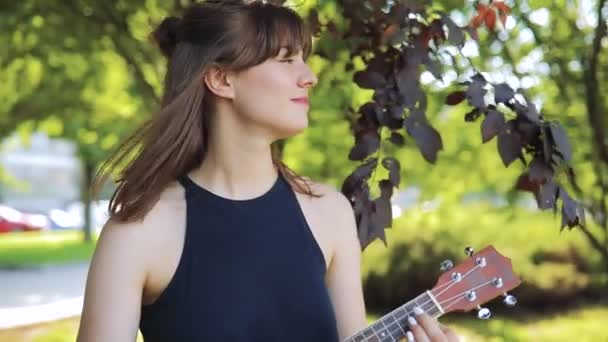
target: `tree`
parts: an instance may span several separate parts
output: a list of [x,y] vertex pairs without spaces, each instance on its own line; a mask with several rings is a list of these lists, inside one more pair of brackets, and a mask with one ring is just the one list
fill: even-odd
[[[605,218],[606,192],[587,196],[577,182],[572,166],[573,154],[564,129],[558,121],[547,119],[557,115],[540,112],[523,89],[514,89],[505,82],[492,83],[475,68],[475,63],[462,54],[466,35],[478,41],[483,48],[499,41],[504,48],[498,53],[515,62],[508,38],[496,31],[497,25],[505,25],[511,9],[503,1],[477,2],[469,24],[460,28],[446,13],[450,4],[436,6],[423,2],[399,1],[337,1],[343,11],[343,18],[326,18],[320,21],[318,12],[312,11],[310,17],[314,27],[326,29],[319,40],[344,39],[351,60],[363,60],[363,67],[354,71],[353,78],[359,87],[373,90],[372,99],[355,110],[350,108],[355,142],[348,158],[363,162],[344,182],[342,190],[350,199],[355,209],[363,249],[376,238],[384,239],[384,228],[391,225],[390,199],[394,187],[399,186],[400,163],[385,148],[385,143],[404,146],[403,130],[413,138],[425,160],[434,164],[443,145],[441,137],[427,119],[427,96],[432,90],[422,86],[420,79],[423,68],[441,82],[444,74],[442,69],[453,65],[456,72],[470,71],[471,76],[446,98],[446,104],[455,105],[466,99],[472,110],[465,115],[465,120],[472,122],[483,116],[481,127],[482,139],[485,143],[497,137],[498,153],[506,167],[519,158],[528,169],[516,181],[516,188],[534,193],[540,209],[556,209],[561,198],[562,228],[578,226],[608,264],[608,238]],[[606,125],[601,116],[606,106],[596,90],[601,87],[598,77],[601,73],[600,46],[605,33],[604,0],[596,4],[597,21],[591,45],[581,64],[586,66],[583,75],[586,82],[585,93],[580,96],[585,99],[589,122],[593,123],[591,137],[595,158],[596,182],[601,190],[605,187],[601,171],[606,166],[601,156],[607,144],[602,143]],[[381,163],[388,171],[387,178],[378,181],[380,195],[374,198],[368,182]],[[585,223],[585,209],[603,229],[603,245],[599,234],[594,235]],[[516,8],[515,21],[531,25],[520,8]],[[318,53],[331,59],[337,53],[322,49],[328,46],[320,42]],[[580,203],[572,199],[571,192],[585,199]],[[453,46],[462,51],[453,54]]]
[[[313,121],[326,124],[305,134],[306,144],[287,142],[286,150],[324,145],[349,156],[351,161],[311,152],[314,162],[301,168],[325,177],[344,177],[343,191],[351,199],[357,215],[362,246],[383,235],[384,228],[390,225],[389,197],[405,172],[423,186],[446,187],[442,177],[418,174],[422,164],[400,162],[404,153],[410,154],[412,142],[426,161],[433,163],[452,162],[450,172],[458,172],[470,184],[483,176],[485,187],[499,193],[508,193],[513,186],[534,192],[541,208],[559,209],[558,198],[562,203],[563,228],[577,225],[608,264],[608,228],[606,204],[606,128],[606,100],[599,95],[605,84],[607,68],[605,48],[606,27],[605,0],[589,2],[594,8],[582,10],[567,3],[532,1],[523,2],[477,1],[464,7],[460,1],[348,0],[292,2],[273,0],[294,6],[306,16],[319,35],[311,64],[325,75],[318,89],[332,90],[332,97],[323,97],[313,108]],[[96,50],[110,51],[128,67],[128,91],[142,116],[153,111],[159,98],[162,63],[145,36],[166,12],[176,13],[191,1],[158,2],[152,1],[119,2],[114,6],[99,2],[72,0],[53,4],[31,0],[4,5],[3,32],[14,32],[0,37],[11,48],[0,57],[0,67],[35,77],[35,69],[60,49],[75,56],[93,56]],[[68,70],[54,67],[50,61],[45,69],[55,84],[37,81],[40,109],[31,109],[37,98],[12,95],[2,111],[15,120],[1,122],[7,131],[24,119],[49,117],[50,107],[82,109],[86,107],[78,97],[69,98],[56,89],[71,89],[77,94],[81,84],[67,79]],[[479,147],[480,155],[465,163],[453,150],[455,141],[444,140],[442,136],[455,133],[448,126],[436,131],[440,114],[461,114],[469,121],[481,121],[482,141],[496,140],[500,157],[505,166],[525,159],[525,171],[513,166],[501,173],[488,170],[479,158],[492,158],[484,147]],[[534,15],[543,10],[552,16],[545,26],[537,24]],[[583,208],[589,213],[599,229],[584,224]],[[520,64],[543,65],[543,70],[521,69]],[[580,19],[586,10],[593,12],[592,21]],[[460,137],[458,144],[474,144],[474,139]],[[462,50],[475,45],[479,55],[466,53]],[[19,59],[33,62],[26,68],[14,63]],[[45,13],[43,31],[38,17],[31,13]],[[17,94],[34,94],[34,86],[21,90]],[[346,167],[357,167],[350,175],[341,174]],[[531,83],[539,86],[523,91],[520,87]],[[533,41],[519,41],[526,31]],[[444,99],[450,106],[462,102],[449,111],[443,105]],[[340,117],[326,115],[337,110],[344,112]],[[577,143],[570,147],[565,132]],[[378,179],[379,189],[368,186]],[[74,39],[65,39],[66,28]],[[480,173],[468,172],[474,165]],[[332,142],[325,138],[332,131]],[[534,104],[544,102],[541,110]],[[8,44],[17,38],[20,44]],[[429,81],[431,74],[438,80]]]

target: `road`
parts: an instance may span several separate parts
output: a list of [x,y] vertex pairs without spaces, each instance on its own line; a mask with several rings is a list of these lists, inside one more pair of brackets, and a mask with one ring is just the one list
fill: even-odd
[[53,320],[77,315],[81,310],[84,291],[89,263],[78,263],[77,264],[53,265],[12,270],[0,270],[0,329]]

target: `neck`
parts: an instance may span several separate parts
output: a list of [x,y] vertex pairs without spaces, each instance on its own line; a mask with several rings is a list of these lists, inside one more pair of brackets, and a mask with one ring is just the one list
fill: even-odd
[[413,316],[413,309],[418,306],[431,316],[436,318],[442,315],[443,311],[429,291],[427,291],[381,318],[365,329],[346,339],[344,342],[365,341],[383,342],[384,341],[398,341],[406,337],[406,333],[409,329],[407,319],[408,316]]
[[278,172],[272,160],[271,144],[273,140],[251,127],[247,127],[236,119],[236,115],[228,115],[234,113],[217,113],[216,117],[222,117],[222,120],[213,120],[209,131],[212,132],[209,137],[205,158],[201,165],[189,174],[193,179],[205,185],[207,189],[221,196],[233,199],[248,199],[261,194],[268,190],[276,180]]

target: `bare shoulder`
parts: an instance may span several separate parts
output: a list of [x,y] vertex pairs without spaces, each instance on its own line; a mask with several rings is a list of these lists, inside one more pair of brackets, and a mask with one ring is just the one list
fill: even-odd
[[164,253],[175,254],[175,249],[159,247],[172,243],[162,240],[176,235],[175,229],[167,229],[176,226],[181,207],[185,207],[182,194],[176,185],[170,185],[161,195],[159,200],[147,214],[143,220],[130,222],[120,222],[110,219],[103,228],[96,246],[87,277],[84,303],[77,341],[92,341],[96,340],[111,341],[135,340],[140,314],[142,295],[151,267]]
[[142,220],[123,222],[111,219],[104,225],[98,240],[93,260],[93,265],[110,263],[120,260],[123,265],[128,265],[145,279],[149,270],[149,266],[154,264],[158,257],[162,257],[166,248],[159,248],[169,241],[175,240],[176,230],[180,229],[180,220],[185,222],[185,204],[183,192],[183,188],[176,183],[168,186],[161,194],[159,199]]
[[319,216],[323,222],[323,226],[328,227],[334,241],[334,247],[336,242],[341,243],[344,241],[344,236],[352,236],[356,235],[356,227],[353,209],[349,200],[337,188],[332,185],[319,182],[303,177],[303,179],[310,188],[314,194],[319,195],[318,197],[305,196],[313,209]]
[[100,237],[99,242],[107,240],[114,244],[127,243],[132,249],[142,245],[142,250],[149,250],[150,244],[157,240],[162,240],[164,234],[169,233],[166,227],[166,222],[174,222],[180,215],[185,208],[185,202],[183,199],[183,189],[176,183],[172,183],[162,192],[160,198],[142,220],[127,222],[122,222],[110,219],[103,228]]
[[308,178],[304,178],[306,182],[310,187],[313,193],[319,195],[319,197],[311,197],[311,201],[316,204],[316,206],[326,214],[328,219],[337,219],[341,220],[346,219],[353,215],[352,206],[346,197],[337,188],[332,185],[314,181]]

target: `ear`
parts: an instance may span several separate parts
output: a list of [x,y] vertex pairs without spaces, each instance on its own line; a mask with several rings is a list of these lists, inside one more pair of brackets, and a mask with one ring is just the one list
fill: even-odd
[[234,84],[233,73],[229,71],[224,69],[217,65],[212,65],[203,76],[203,81],[209,90],[215,95],[222,98],[233,99],[235,91],[234,90]]

